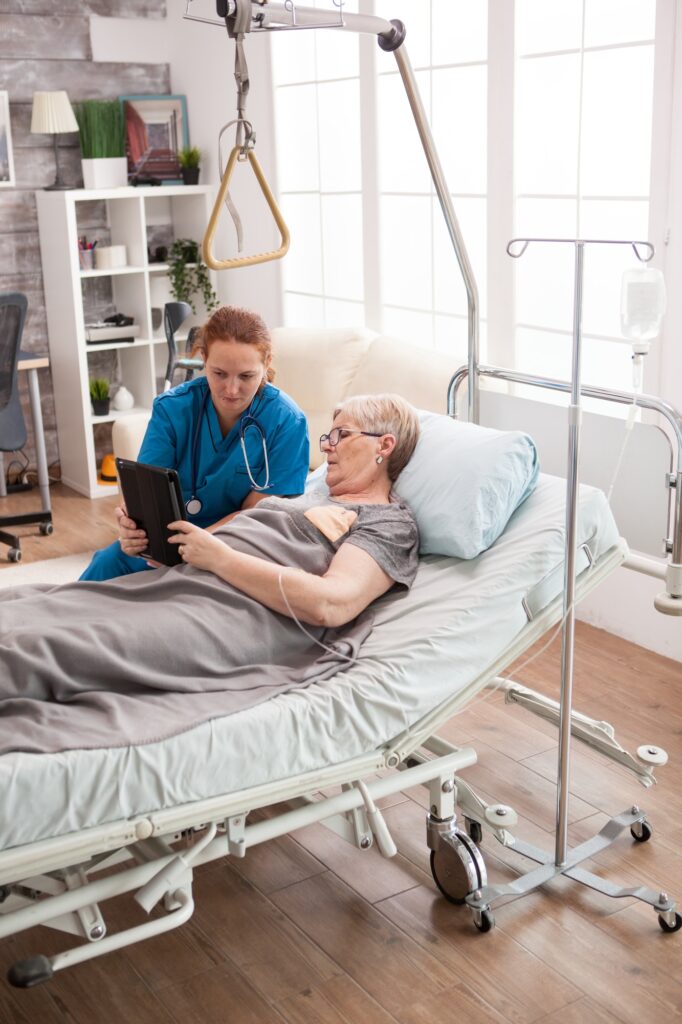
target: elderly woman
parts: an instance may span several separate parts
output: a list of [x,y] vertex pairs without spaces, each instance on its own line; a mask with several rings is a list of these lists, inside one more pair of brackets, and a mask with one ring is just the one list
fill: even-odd
[[391,485],[413,453],[419,430],[416,411],[397,395],[355,397],[336,409],[330,431],[319,439],[326,456],[329,495],[309,494],[295,499],[267,498],[210,534],[186,520],[169,524],[185,564],[100,583],[78,583],[56,588],[26,587],[0,593],[0,752],[12,749],[33,751],[146,742],[182,731],[201,721],[256,704],[281,691],[332,675],[351,659],[371,627],[371,618],[360,613],[393,586],[410,587],[417,569],[418,533],[410,510],[392,498]]

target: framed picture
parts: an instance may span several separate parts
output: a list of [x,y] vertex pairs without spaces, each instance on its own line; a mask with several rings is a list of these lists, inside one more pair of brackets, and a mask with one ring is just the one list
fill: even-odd
[[9,95],[7,91],[0,91],[0,187],[15,187],[15,177],[12,146],[9,106]]
[[130,183],[182,183],[178,152],[189,145],[186,99],[184,95],[128,95],[119,97],[123,105],[126,130],[126,148],[128,163],[128,175]]

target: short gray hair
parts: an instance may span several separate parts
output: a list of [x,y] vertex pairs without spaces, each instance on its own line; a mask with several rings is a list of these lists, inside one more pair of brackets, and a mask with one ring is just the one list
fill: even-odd
[[393,434],[396,439],[396,445],[388,460],[387,468],[390,481],[394,482],[407,464],[413,453],[418,440],[420,428],[417,410],[412,405],[399,395],[386,393],[382,394],[353,396],[343,401],[335,408],[333,418],[344,410],[361,429],[384,434]]

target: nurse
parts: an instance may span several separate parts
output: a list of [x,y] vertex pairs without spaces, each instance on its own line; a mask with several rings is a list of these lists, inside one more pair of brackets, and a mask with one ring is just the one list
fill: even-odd
[[[158,396],[153,403],[152,414],[138,457],[139,461],[177,470],[183,493],[187,521],[211,530],[239,511],[253,507],[264,497],[302,494],[309,465],[309,444],[306,417],[292,399],[273,385],[271,336],[261,317],[249,311],[229,306],[218,309],[202,327],[195,353],[203,357],[206,375],[184,383]],[[81,580],[104,580],[152,568],[140,554],[146,549],[146,537],[122,507],[116,509],[120,539],[95,554]]]

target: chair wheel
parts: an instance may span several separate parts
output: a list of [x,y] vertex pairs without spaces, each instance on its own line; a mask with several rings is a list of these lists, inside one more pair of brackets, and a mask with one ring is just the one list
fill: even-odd
[[44,522],[40,524],[40,531],[41,535],[46,536],[52,535],[54,531],[54,527],[52,522]]
[[675,922],[673,925],[669,925],[661,915],[658,916],[659,925],[665,933],[673,933],[679,931],[682,926],[682,917],[679,913],[675,913]]
[[20,562],[22,558],[22,551],[18,548],[9,548],[7,555],[8,561],[13,563]]

